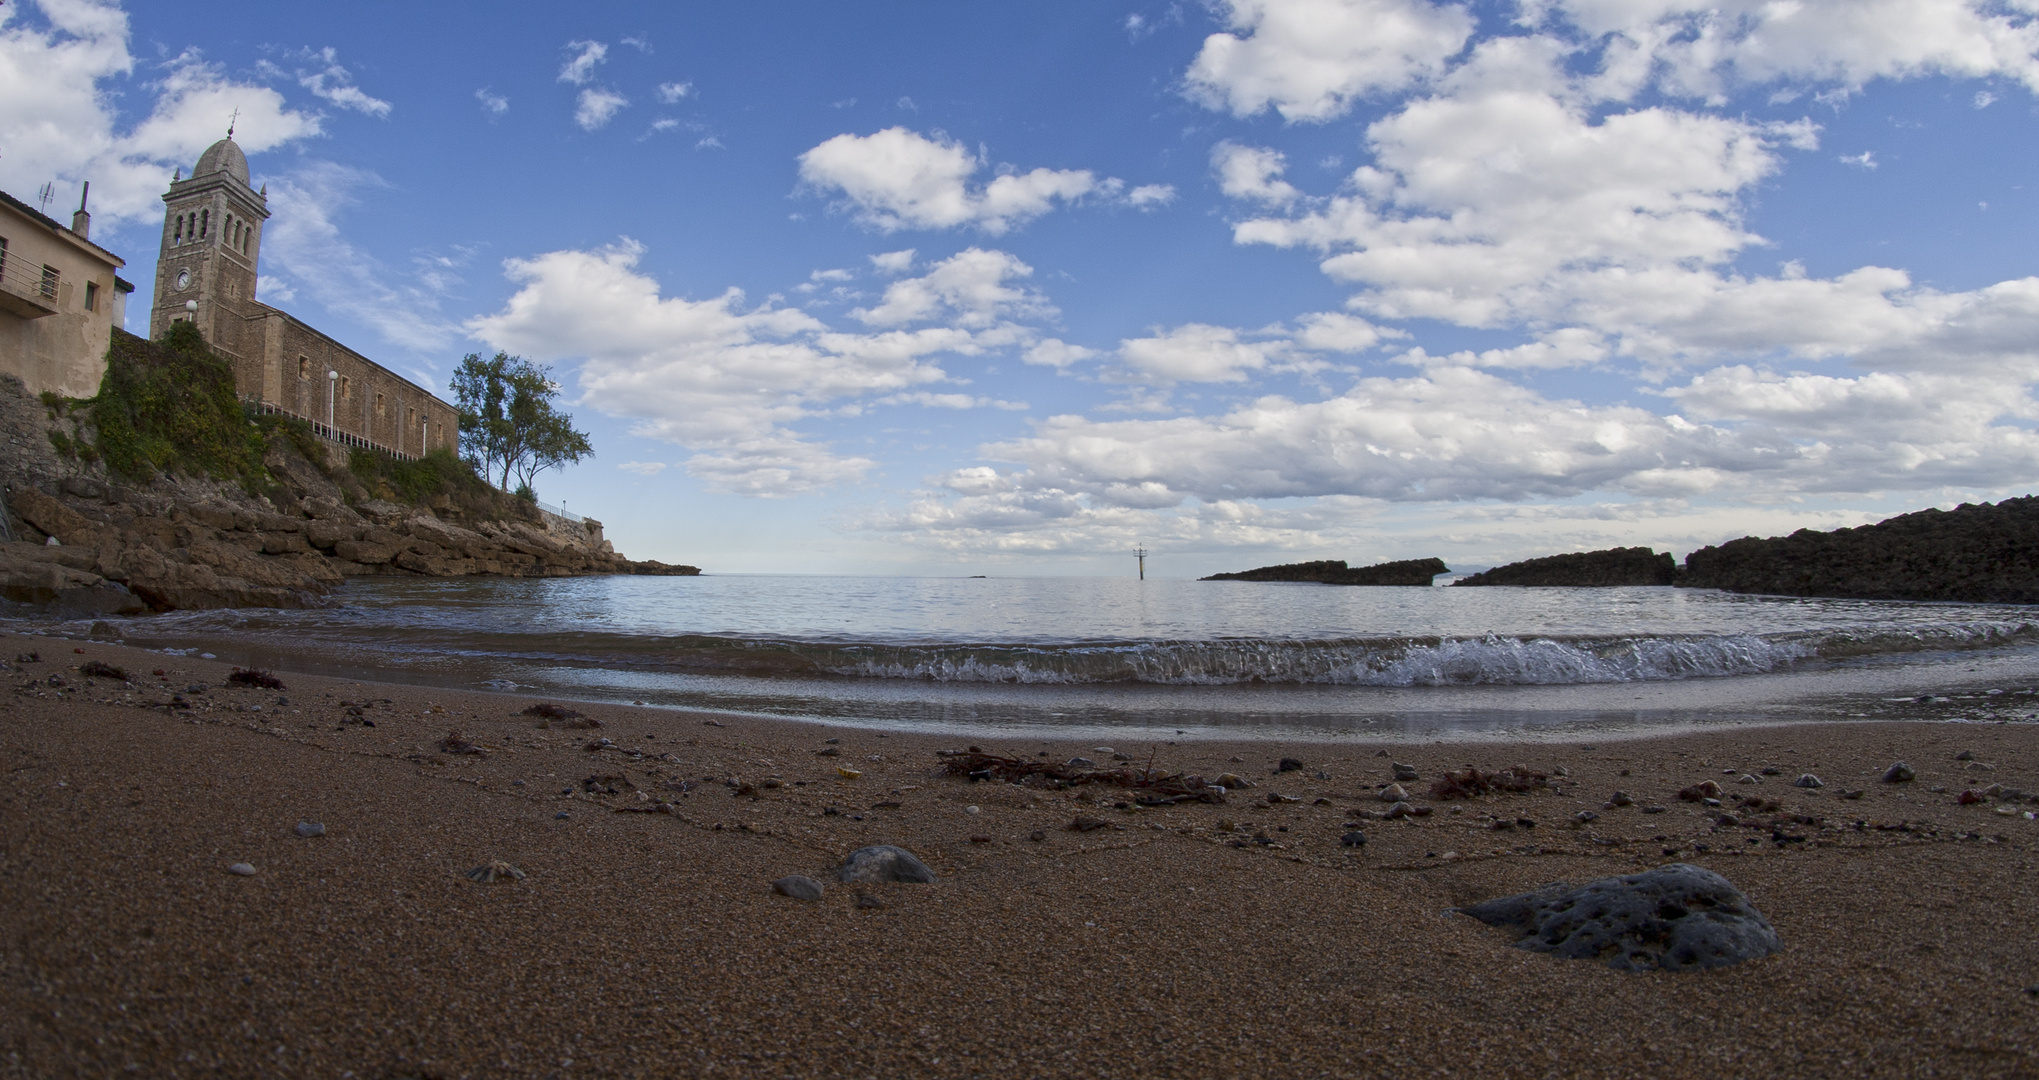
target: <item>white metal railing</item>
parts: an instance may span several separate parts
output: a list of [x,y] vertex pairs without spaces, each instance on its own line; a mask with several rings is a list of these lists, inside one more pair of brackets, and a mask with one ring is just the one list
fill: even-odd
[[389,455],[400,460],[409,461],[416,460],[418,456],[391,448],[351,433],[340,430],[313,418],[302,415],[276,405],[247,397],[246,402],[264,415],[279,415],[306,422],[319,437],[345,446],[364,449]]
[[0,287],[9,292],[55,306],[61,276],[52,268],[25,260],[0,248]]
[[584,522],[586,517],[571,512],[562,507],[557,506],[538,500],[534,500],[535,504],[543,511],[574,522]]

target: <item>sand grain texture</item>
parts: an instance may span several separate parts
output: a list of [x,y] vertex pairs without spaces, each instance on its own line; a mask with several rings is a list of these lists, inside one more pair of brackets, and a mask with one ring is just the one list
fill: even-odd
[[[1115,790],[1037,791],[941,776],[935,751],[964,741],[739,718],[582,704],[600,730],[541,730],[519,712],[529,699],[290,675],[286,692],[224,687],[225,666],[118,647],[12,636],[0,640],[0,660],[34,648],[46,659],[0,675],[0,1072],[18,1076],[1357,1076],[2039,1076],[2039,912],[2028,806],[1956,805],[1964,786],[2039,786],[2039,725],[1840,724],[1578,745],[1400,745],[1426,819],[1377,820],[1390,763],[1372,744],[1204,743],[1120,748],[1172,768],[1253,778],[1224,805],[1118,810]],[[1445,909],[1562,880],[1579,882],[1675,861],[1710,867],[1742,888],[1778,928],[1782,954],[1715,972],[1630,974],[1510,948],[1510,936]],[[1561,789],[1443,804],[1421,796],[1445,769],[1520,764],[1577,780]],[[898,843],[929,862],[935,884],[836,885],[833,870],[857,846]],[[1779,827],[1722,826],[1675,791],[1704,779],[1780,802]],[[1075,741],[983,740],[985,750],[1063,760],[1089,749]],[[830,883],[814,904],[773,895],[770,882],[793,873]],[[126,667],[131,687],[70,670],[90,658]],[[483,884],[463,875],[498,859],[527,874]],[[1898,757],[1921,770],[1911,785],[1875,783]],[[198,681],[190,710],[151,707]],[[1782,773],[1738,789],[1733,776],[1768,765]],[[1091,833],[1066,828],[1079,811],[1111,823]],[[1368,833],[1364,849],[1339,845],[1351,821]],[[454,730],[483,753],[439,750]],[[1828,781],[1817,793],[1789,783],[1808,770]],[[326,824],[325,837],[296,837],[299,820]],[[1636,805],[1600,809],[1618,786]],[[1994,769],[1968,772],[1963,748]],[[1276,775],[1283,755],[1309,768]]]

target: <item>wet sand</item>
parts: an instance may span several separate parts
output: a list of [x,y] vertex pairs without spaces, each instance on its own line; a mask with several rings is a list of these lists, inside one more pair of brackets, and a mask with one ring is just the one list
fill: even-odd
[[[11,1075],[406,1077],[758,1075],[2039,1076],[2039,914],[2030,801],[1956,802],[1962,789],[2039,788],[2039,723],[1888,722],[1777,726],[1589,743],[1149,742],[1112,748],[1164,769],[1252,778],[1226,804],[1137,809],[1116,789],[1040,791],[943,775],[937,751],[971,743],[1012,756],[1109,759],[1090,741],[918,735],[620,706],[578,706],[603,726],[573,731],[518,715],[533,699],[280,673],[285,691],[227,688],[227,665],[95,643],[6,635],[0,677],[0,1072]],[[1783,953],[1714,972],[1632,974],[1511,948],[1509,934],[1445,912],[1457,904],[1680,861],[1715,869],[1742,888],[1779,930]],[[1559,789],[1446,803],[1416,798],[1427,818],[1378,820],[1391,758],[1419,769],[1418,795],[1450,768],[1567,770]],[[908,847],[934,867],[936,884],[839,885],[831,872],[854,847],[883,841]],[[793,873],[830,883],[819,903],[773,896],[769,882]],[[1708,778],[1752,828],[1675,793]],[[499,859],[526,875],[478,884],[464,872]],[[75,671],[92,659],[126,668],[128,684]],[[1919,771],[1911,784],[1877,782],[1899,758]],[[1352,822],[1368,837],[1362,849],[1339,844]],[[484,753],[445,752],[452,731]],[[324,837],[298,838],[298,821],[323,823]],[[1078,813],[1107,827],[1072,832]]]

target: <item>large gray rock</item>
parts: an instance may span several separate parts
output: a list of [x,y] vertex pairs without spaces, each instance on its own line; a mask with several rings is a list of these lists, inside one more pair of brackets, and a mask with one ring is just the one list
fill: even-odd
[[935,879],[929,867],[910,852],[893,845],[873,845],[853,851],[839,871],[839,880],[843,882],[887,882],[932,883]]
[[1670,864],[1640,874],[1603,879],[1575,887],[1559,883],[1526,894],[1496,899],[1460,909],[1462,914],[1523,934],[1515,947],[1577,959],[1596,959],[1618,970],[1691,970],[1726,966],[1778,952],[1782,945],[1774,928],[1737,888],[1715,872],[1687,864]]

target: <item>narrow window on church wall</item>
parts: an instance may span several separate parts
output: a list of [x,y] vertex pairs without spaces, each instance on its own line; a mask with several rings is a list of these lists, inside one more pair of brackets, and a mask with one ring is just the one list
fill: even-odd
[[199,223],[198,236],[202,238],[209,236],[209,209],[201,210]]

